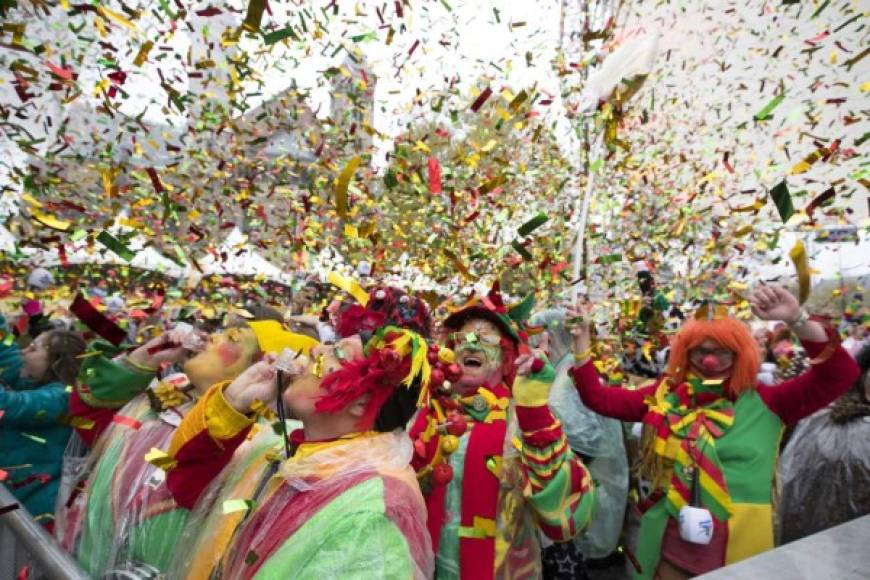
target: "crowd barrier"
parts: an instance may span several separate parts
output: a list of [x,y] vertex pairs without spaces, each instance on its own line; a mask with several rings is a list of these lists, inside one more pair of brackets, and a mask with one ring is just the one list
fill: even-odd
[[866,580],[870,575],[870,514],[782,546],[775,549],[698,577],[698,580],[731,580],[764,579],[813,580],[827,579],[836,580]]
[[[4,485],[0,484],[0,580],[85,580],[89,578],[72,557],[62,550],[56,540],[46,532],[42,526],[34,522],[30,514],[18,501]],[[17,504],[17,508],[9,509]]]

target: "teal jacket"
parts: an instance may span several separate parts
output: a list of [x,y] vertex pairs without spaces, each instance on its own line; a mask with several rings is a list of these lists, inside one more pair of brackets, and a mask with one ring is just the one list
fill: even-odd
[[5,339],[0,340],[0,420],[0,468],[8,472],[8,478],[3,482],[36,520],[46,523],[53,519],[55,502],[58,491],[64,450],[72,430],[64,421],[68,411],[69,395],[65,385],[56,382],[38,386],[20,377],[21,363],[21,353],[17,343],[10,339],[4,317],[0,316],[0,328]]

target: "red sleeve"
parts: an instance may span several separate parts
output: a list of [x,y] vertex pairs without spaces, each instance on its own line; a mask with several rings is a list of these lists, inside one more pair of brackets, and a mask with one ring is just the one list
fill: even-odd
[[536,447],[544,447],[552,444],[562,437],[563,431],[547,405],[536,407],[528,407],[517,405],[515,409],[520,428],[523,432],[523,440],[526,444]]
[[82,439],[89,447],[93,447],[94,444],[99,437],[111,423],[116,413],[118,412],[119,408],[102,408],[92,407],[88,405],[81,399],[77,390],[73,389],[70,395],[69,411],[69,415],[76,419],[74,425],[76,431]]
[[[758,392],[765,404],[787,424],[793,424],[828,405],[847,392],[860,375],[860,370],[856,362],[841,346],[837,346],[829,358],[821,363],[811,366],[809,370],[798,376],[777,385],[757,385]],[[824,350],[828,343],[802,342],[807,355],[811,359],[815,358]],[[834,331],[827,329],[829,334]]]
[[645,401],[645,397],[655,394],[656,385],[635,390],[631,390],[615,387],[603,387],[600,377],[593,363],[589,360],[586,364],[571,369],[571,374],[579,394],[584,404],[598,414],[624,421],[638,422],[642,420],[648,411],[648,407]]
[[203,430],[183,445],[175,455],[176,465],[167,472],[166,483],[177,504],[191,510],[205,489],[230,461],[235,451],[248,435],[250,426],[231,439],[217,441],[210,436],[207,430]]

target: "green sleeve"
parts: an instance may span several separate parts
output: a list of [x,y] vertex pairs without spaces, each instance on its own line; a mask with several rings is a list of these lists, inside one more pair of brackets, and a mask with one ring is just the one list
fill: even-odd
[[69,395],[64,385],[57,383],[51,383],[35,389],[16,391],[0,387],[0,411],[3,411],[1,420],[4,424],[28,428],[44,426],[53,424],[68,411]]
[[578,459],[572,455],[562,462],[554,476],[543,484],[543,488],[527,496],[527,501],[535,514],[541,530],[547,537],[555,541],[566,541],[582,533],[593,521],[597,501],[594,485],[586,469]]
[[91,349],[97,353],[84,359],[75,388],[82,401],[91,407],[102,408],[120,408],[144,390],[155,376],[153,373],[137,369],[120,359],[115,359],[122,351],[105,342],[99,341],[92,344]]

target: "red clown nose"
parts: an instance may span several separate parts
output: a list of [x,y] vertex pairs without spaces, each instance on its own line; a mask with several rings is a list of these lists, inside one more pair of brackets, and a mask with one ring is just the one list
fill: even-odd
[[706,373],[715,373],[719,368],[719,361],[717,357],[713,355],[707,355],[702,359],[701,364],[702,370]]

